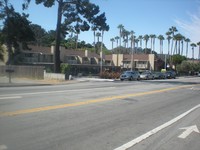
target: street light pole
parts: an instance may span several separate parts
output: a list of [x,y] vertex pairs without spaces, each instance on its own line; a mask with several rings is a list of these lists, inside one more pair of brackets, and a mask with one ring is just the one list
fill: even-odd
[[135,43],[134,39],[135,41],[134,36],[132,33],[132,43],[131,41],[132,45],[131,48],[132,46],[131,59],[131,71],[133,71],[133,52],[135,48]]
[[104,31],[102,29],[102,37],[101,46],[100,59],[101,57],[100,66],[100,74],[102,74],[103,66],[102,68],[103,63],[102,65],[103,61],[103,51],[102,53],[103,49],[102,51],[103,47],[103,37]]

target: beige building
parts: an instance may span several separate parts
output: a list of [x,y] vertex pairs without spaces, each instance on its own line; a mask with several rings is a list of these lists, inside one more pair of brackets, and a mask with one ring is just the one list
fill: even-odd
[[[104,55],[103,53],[102,58],[102,64],[103,68],[112,68],[114,67],[122,69],[128,69],[149,70],[154,70],[155,68],[155,55],[153,54],[133,54],[133,56],[130,54],[114,54]],[[90,51],[86,50],[70,50],[66,49],[62,46],[60,49],[60,59],[62,63],[66,63],[73,66],[86,67],[93,67],[99,68],[99,67],[101,63],[101,59],[100,55]],[[28,46],[32,49],[23,51],[23,55],[24,59],[23,63],[25,64],[40,65],[53,65],[53,63],[54,59],[53,59],[55,47],[53,45],[50,49],[50,47],[48,47]]]

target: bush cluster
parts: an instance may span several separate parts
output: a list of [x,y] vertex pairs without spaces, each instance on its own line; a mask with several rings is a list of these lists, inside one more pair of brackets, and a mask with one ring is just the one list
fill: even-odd
[[100,76],[99,74],[100,78],[109,79],[118,79],[120,77],[120,73],[118,72],[111,72],[105,71],[101,73],[100,72]]
[[181,64],[177,65],[177,69],[176,69],[180,75],[194,75],[196,71],[197,72],[200,72],[200,63],[193,63],[185,61],[184,60]]

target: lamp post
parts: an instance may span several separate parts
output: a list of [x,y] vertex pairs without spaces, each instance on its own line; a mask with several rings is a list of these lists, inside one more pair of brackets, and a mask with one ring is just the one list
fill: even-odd
[[131,54],[131,71],[133,71],[133,52],[135,48],[135,42],[134,33],[135,32],[131,31],[132,36],[131,39],[132,46],[131,44],[132,49]]
[[103,37],[104,31],[102,29],[102,37],[101,46],[100,59],[101,57],[100,66],[100,74],[102,74],[102,68],[103,70],[102,64],[103,66],[102,62],[103,64],[103,51],[102,53],[103,45]]

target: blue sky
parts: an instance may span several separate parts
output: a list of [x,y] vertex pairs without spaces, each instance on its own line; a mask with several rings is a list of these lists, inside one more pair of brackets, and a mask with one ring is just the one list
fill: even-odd
[[[109,31],[105,33],[104,42],[107,48],[111,50],[111,45],[110,38],[120,35],[117,26],[122,23],[128,31],[134,30],[136,36],[140,35],[149,34],[154,34],[159,35],[161,34],[165,36],[165,34],[171,26],[176,26],[179,32],[185,36],[191,39],[191,41],[196,43],[200,41],[200,0],[89,0],[99,6],[101,11],[106,13],[107,21],[110,27]],[[47,30],[56,29],[57,9],[57,5],[51,8],[46,8],[42,5],[36,5],[33,0],[32,0],[31,4],[26,12],[30,14],[29,19],[32,23],[40,25]],[[93,42],[93,33],[88,31],[80,34],[79,39],[91,43]],[[22,12],[21,7],[21,3],[17,0],[10,0],[10,2],[18,12]],[[159,42],[157,39],[156,44],[156,51],[159,52]],[[164,52],[167,52],[167,41],[164,41],[165,49],[164,47]],[[196,48],[195,56],[198,57],[198,48]],[[150,40],[148,46],[150,48]],[[20,1],[23,2],[23,0]],[[191,52],[190,54],[191,58]]]

